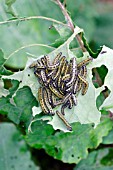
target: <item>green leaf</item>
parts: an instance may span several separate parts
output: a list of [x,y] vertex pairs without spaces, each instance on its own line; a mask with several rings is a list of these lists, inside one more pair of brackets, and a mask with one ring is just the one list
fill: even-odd
[[[86,1],[80,0],[71,0],[71,2],[70,4],[70,0],[67,0],[66,3],[66,7],[69,12],[70,15],[74,23],[80,27],[83,28],[86,34],[87,39],[90,40],[91,40],[93,37],[94,39],[93,34],[96,28],[95,17],[97,17],[97,13],[98,14],[95,7],[95,2],[92,0],[84,0]],[[93,9],[92,7],[93,5]]]
[[57,48],[65,42],[72,34],[72,29],[71,31],[69,27],[62,26],[64,25],[57,24],[53,24],[54,27],[59,34],[60,36],[60,38],[56,39],[54,43],[51,44],[51,46]]
[[[89,84],[89,87],[86,95],[82,96],[84,95],[79,94],[78,97],[78,105],[70,110],[71,109],[65,109],[65,116],[68,122],[71,123],[76,122],[80,122],[81,124],[94,123],[96,127],[100,120],[100,113],[97,109],[96,107],[96,103],[95,88],[92,82],[92,69],[88,69],[88,73],[87,80]],[[34,96],[37,98],[37,91],[40,86],[39,82],[37,82],[37,79],[34,74],[32,69],[29,69],[29,65],[33,62],[37,60],[38,59],[29,58],[25,68],[23,71],[17,72],[14,74],[10,76],[3,76],[3,78],[8,79],[21,81],[19,88],[21,88],[24,86],[29,86]],[[87,58],[89,55],[88,53],[84,53],[84,57],[80,58],[77,58],[69,48],[70,43],[72,42],[75,36],[83,30],[77,27],[76,26],[74,33],[69,37],[67,41],[56,49],[47,55],[49,56],[52,61],[59,52],[60,52],[64,53],[62,54],[67,57],[67,61],[71,59],[69,58],[76,57],[78,63],[79,62]],[[64,126],[63,122],[59,120],[58,116],[55,113],[55,116],[53,116],[53,120],[48,123],[51,124],[55,130],[58,129],[60,129],[64,131],[65,132],[67,132],[67,128]],[[37,108],[37,111],[35,108],[35,115],[40,113],[39,110],[41,109]],[[61,107],[57,107],[57,111],[58,109],[60,112]],[[90,107],[87,107],[87,104],[90,103]],[[43,57],[41,56],[37,57],[39,58]],[[84,110],[83,108],[84,105]],[[34,116],[34,111],[33,114]],[[55,110],[56,111],[56,107]]]
[[24,87],[20,89],[19,89],[16,94],[12,100],[4,97],[0,98],[0,113],[3,114],[7,114],[9,119],[13,121],[14,123],[19,124],[21,122],[23,123],[25,127],[29,127],[28,126],[32,118],[32,108],[33,106],[37,106],[37,102],[35,98],[32,94],[30,89],[28,87]]
[[110,149],[106,148],[107,149],[102,149],[95,151],[91,152],[85,160],[79,161],[81,162],[77,165],[76,166],[74,169],[75,170],[112,170],[113,168],[113,150],[111,147]]
[[[33,19],[29,21],[18,22],[20,21],[15,22],[16,24],[13,23],[5,25],[1,25],[0,28],[0,40],[1,48],[5,51],[5,55],[8,59],[8,56],[21,47],[31,44],[38,44],[36,43],[45,44],[51,44],[58,38],[58,34],[56,30],[55,29],[51,29],[51,31],[49,28],[53,22],[39,19]],[[52,2],[53,1],[47,0],[40,1],[34,0],[32,3],[31,0],[19,0],[14,3],[13,6],[14,12],[15,10],[18,17],[19,18],[23,17],[21,18],[32,16],[43,16],[53,18],[59,21],[63,21],[65,19],[64,18],[60,9],[57,5]],[[27,56],[26,52],[33,54],[34,54],[35,58],[37,58],[37,56],[51,52],[51,48],[47,48],[39,46],[35,46],[29,47],[27,47],[11,56],[11,57],[6,63],[8,67],[15,68],[24,68],[27,60]],[[2,21],[11,19],[11,18],[5,11],[5,7],[4,3],[0,0],[1,11],[0,20]],[[54,9],[54,11],[51,16],[51,10]]]
[[4,65],[6,61],[5,57],[4,59],[4,54],[1,48],[0,51],[0,76],[3,75],[11,75],[13,73],[11,71],[7,70],[4,66]]
[[11,80],[11,85],[12,85],[9,89],[10,94],[9,96],[11,99],[12,96],[18,88],[19,86],[19,82],[16,80]]
[[0,126],[0,169],[3,170],[10,170],[14,169],[18,170],[22,169],[23,170],[37,170],[40,168],[36,166],[31,159],[31,157],[30,152],[29,152],[26,144],[24,140],[23,141],[23,137],[16,128],[13,124],[9,123],[1,123]]
[[96,58],[100,52],[102,48],[101,46],[100,50],[99,48],[96,53],[91,50],[91,48],[90,48],[88,43],[85,37],[84,33],[82,33],[82,38],[84,45],[84,46],[89,53],[91,57],[92,56],[94,58]]
[[81,125],[80,123],[76,123],[72,124],[73,132],[71,133],[55,132],[55,133],[50,125],[46,125],[46,122],[40,120],[33,123],[31,128],[32,130],[32,132],[28,132],[26,138],[27,143],[31,146],[39,149],[42,148],[44,148],[48,154],[52,156],[56,159],[62,160],[63,162],[70,163],[77,163],[82,159],[87,157],[89,148],[96,148],[102,141],[103,136],[106,136],[111,129],[112,127],[112,121],[109,119],[105,119],[101,121],[101,123],[94,129],[92,125],[93,124],[85,125]]
[[15,3],[16,0],[5,0],[5,4],[6,4],[8,8],[7,8],[6,12],[10,14],[15,17],[16,17],[16,15],[12,7],[13,3]]
[[111,35],[113,35],[113,29],[111,29],[113,26],[112,8],[112,6],[109,2],[106,6],[106,3],[102,3],[100,4],[102,11],[99,9],[98,10],[99,6],[98,4],[97,9],[99,13],[99,16],[97,17],[95,21],[96,27],[96,29],[94,31],[93,42],[95,42],[96,47],[98,47],[104,44],[109,47],[112,48],[113,48],[113,39]]
[[[16,109],[17,107],[19,111],[18,118],[19,122],[23,122],[26,126],[28,126],[32,118],[32,108],[33,106],[37,106],[37,102],[35,98],[32,94],[30,89],[28,87],[24,87],[20,89],[19,89],[13,99],[14,99],[14,103],[16,104]],[[10,114],[11,116],[11,113]]]
[[103,138],[103,142],[101,143],[106,144],[113,144],[113,129],[112,129],[107,136]]
[[5,0],[5,4],[9,6],[10,6],[14,3],[15,3],[16,0]]

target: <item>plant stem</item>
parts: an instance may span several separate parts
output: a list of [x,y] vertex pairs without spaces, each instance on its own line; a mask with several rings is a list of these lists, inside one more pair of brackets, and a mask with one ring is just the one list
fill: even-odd
[[50,18],[42,16],[33,16],[29,17],[17,18],[15,18],[11,20],[2,21],[1,20],[0,25],[11,23],[22,21],[27,21],[35,19],[41,19],[46,20],[57,23],[58,24],[60,24],[68,27],[67,24],[65,24],[52,18]]
[[67,12],[67,11],[64,6],[60,1],[61,0],[56,0],[57,3],[60,8],[61,9],[64,16],[66,20],[68,25],[71,29],[74,33],[74,26],[72,21],[68,13]]
[[[55,0],[62,11],[63,14],[67,22],[67,24],[70,28],[72,31],[73,33],[74,31],[74,25],[71,18],[70,17],[66,9],[62,3],[61,4],[60,0]],[[80,36],[78,35],[76,35],[76,38],[83,52],[87,51],[86,50],[84,46],[83,42]]]

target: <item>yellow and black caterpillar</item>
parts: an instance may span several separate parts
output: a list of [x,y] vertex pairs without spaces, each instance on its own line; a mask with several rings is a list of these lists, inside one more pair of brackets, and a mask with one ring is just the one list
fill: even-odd
[[72,107],[77,105],[77,95],[80,90],[82,95],[86,94],[88,87],[88,83],[86,80],[87,74],[87,70],[86,66],[92,59],[93,58],[89,58],[77,64],[76,59],[75,57],[71,58],[70,62],[66,60],[66,57],[61,55],[63,54],[60,52],[51,63],[49,56],[45,56],[33,63],[28,67],[33,68],[34,68],[34,73],[38,79],[38,80],[41,85],[41,86],[38,90],[38,99],[40,103],[42,110],[45,114],[54,115],[54,108],[59,105],[63,105],[61,107],[61,113],[57,111],[56,112],[56,113],[66,126],[68,130],[72,130],[71,126],[66,120],[64,117],[65,113],[64,110],[67,106],[70,110]]

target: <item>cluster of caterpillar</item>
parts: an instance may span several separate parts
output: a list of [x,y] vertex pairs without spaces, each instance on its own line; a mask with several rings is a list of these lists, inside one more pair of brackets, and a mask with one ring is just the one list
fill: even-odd
[[68,130],[72,132],[72,128],[71,126],[67,121],[64,116],[65,114],[64,110],[67,106],[70,110],[75,104],[76,107],[77,103],[77,95],[80,90],[82,95],[85,95],[87,91],[88,87],[88,82],[86,81],[87,71],[86,65],[92,60],[92,58],[88,58],[77,64],[75,56],[69,60],[71,61],[67,61],[65,56],[62,56],[62,55],[61,51],[54,59],[52,63],[47,55],[39,59],[35,62],[34,62],[28,67],[33,68],[34,68],[34,73],[38,79],[38,80],[41,85],[41,86],[38,90],[38,99],[41,106],[42,110],[45,114],[53,115],[55,114],[53,110],[56,106],[61,105],[61,113],[57,110],[56,113],[59,117],[65,124]]

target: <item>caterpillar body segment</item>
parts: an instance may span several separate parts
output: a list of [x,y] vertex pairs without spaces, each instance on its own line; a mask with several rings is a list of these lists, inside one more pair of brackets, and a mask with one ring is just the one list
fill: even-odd
[[73,86],[72,86],[68,88],[67,87],[66,92],[72,92],[73,90]]
[[66,81],[64,82],[69,81],[70,77],[70,74],[67,74],[62,77],[62,81]]
[[57,97],[62,99],[63,97],[63,95],[53,86],[54,85],[50,83],[49,86],[50,91],[51,90],[53,94],[57,96]]
[[71,78],[70,81],[65,85],[67,86],[71,86],[72,85],[77,74],[77,67],[76,60],[77,59],[73,58],[69,61],[72,62],[70,64],[72,68],[73,69],[69,71],[71,71],[70,75],[71,73]]
[[88,85],[89,87],[87,80],[85,84],[84,82],[82,89],[82,93],[80,94],[85,95],[88,89]]
[[44,89],[46,90],[48,100],[50,105],[52,106],[53,101],[52,100],[52,93],[48,88]]
[[47,66],[47,65],[46,61],[44,57],[42,57],[41,60],[42,66],[43,64],[46,68]]
[[83,77],[86,78],[87,76],[87,69],[85,65],[84,66],[83,65],[81,69],[83,70]]
[[58,63],[62,55],[62,52],[58,53],[58,54],[53,61],[53,65],[54,64]]
[[48,114],[52,115],[56,114],[53,112],[53,110],[49,102],[47,92],[45,88],[43,88],[43,90],[44,102],[48,109]]
[[62,66],[61,71],[61,75],[64,76],[67,65],[67,60],[65,60]]
[[72,97],[69,97],[68,102],[68,108],[71,109],[72,109],[73,105],[73,102]]
[[60,90],[60,88],[62,80],[62,78],[60,74],[58,80],[57,85]]
[[77,104],[77,99],[75,95],[73,93],[71,97],[71,98],[74,105],[76,106]]
[[85,77],[82,77],[78,74],[79,79],[82,81],[83,86],[82,91],[82,95],[85,95],[87,91],[88,87],[88,82],[83,78]]
[[58,100],[54,101],[54,105],[55,107],[59,105],[63,104],[63,99]]
[[47,107],[44,102],[43,89],[41,86],[38,90],[38,99],[43,112],[46,114],[50,113],[49,112]]
[[60,60],[60,64],[57,70],[56,74],[53,78],[53,80],[54,80],[59,77],[60,73],[61,75],[61,70],[64,63],[66,59],[65,55],[64,57],[63,55]]
[[92,62],[92,58],[88,58],[84,60],[77,64],[77,66],[78,68],[84,65],[87,65],[91,60]]
[[44,70],[41,70],[40,73],[41,77],[43,82],[46,83],[47,82],[47,78]]
[[58,116],[64,123],[69,131],[72,131],[72,127],[71,126],[64,117],[59,111],[56,111],[56,113]]
[[69,103],[67,102],[63,104],[61,108],[61,112],[64,116],[65,114],[64,110],[67,106],[68,108]]
[[67,64],[65,68],[64,76],[68,74],[70,74],[70,67],[68,61],[66,62]]
[[47,55],[45,56],[44,57],[46,61],[48,71],[49,70],[53,70],[57,68],[58,68],[58,67],[60,63],[58,61],[56,64],[52,65],[50,62],[50,60],[48,56]]

